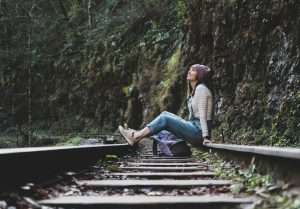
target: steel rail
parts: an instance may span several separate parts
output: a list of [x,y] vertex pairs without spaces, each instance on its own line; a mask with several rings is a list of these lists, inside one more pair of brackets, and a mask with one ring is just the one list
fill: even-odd
[[0,149],[0,180],[1,190],[17,186],[25,182],[43,180],[54,175],[67,171],[74,171],[86,168],[94,164],[103,157],[108,154],[113,154],[120,155],[126,153],[130,150],[130,146],[127,144],[103,144],[99,145],[90,145],[74,146],[40,147],[22,148]]
[[210,143],[203,146],[205,149],[209,149],[209,151],[217,153],[224,158],[230,160],[238,161],[244,165],[255,164],[258,171],[262,173],[272,175],[275,179],[279,179],[284,180],[296,185],[300,185],[300,148],[285,147],[263,146],[243,145]]
[[233,151],[252,154],[268,156],[279,158],[287,158],[296,160],[300,160],[300,149],[298,148],[284,147],[264,146],[255,146],[245,145],[225,144],[217,144],[211,143],[213,144],[209,144],[205,145],[206,147],[214,149]]

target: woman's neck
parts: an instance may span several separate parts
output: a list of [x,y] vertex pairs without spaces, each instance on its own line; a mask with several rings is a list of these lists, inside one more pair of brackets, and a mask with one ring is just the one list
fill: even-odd
[[197,82],[198,81],[192,81],[190,82],[193,92],[195,88],[196,88]]
[[190,93],[192,94],[189,94],[189,97],[193,97],[193,93],[195,89],[197,82],[195,81],[190,81],[190,84],[191,88],[192,88]]

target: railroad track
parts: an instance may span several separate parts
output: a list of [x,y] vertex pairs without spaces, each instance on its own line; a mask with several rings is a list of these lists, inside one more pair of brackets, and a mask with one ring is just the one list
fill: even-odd
[[[1,189],[6,188],[2,185],[18,182],[15,186],[20,186],[20,183],[29,182],[21,187],[20,195],[25,206],[20,208],[116,208],[191,208],[210,209],[215,208],[219,209],[228,208],[251,208],[256,201],[256,197],[236,195],[231,194],[230,187],[236,182],[218,178],[214,167],[208,162],[191,157],[167,157],[153,156],[149,150],[143,153],[129,152],[133,149],[125,144],[116,144],[114,145],[103,145],[81,146],[36,148],[6,149],[0,150],[0,161],[2,168],[0,175]],[[294,165],[299,162],[300,150],[296,149],[256,146],[209,144],[204,151],[221,153],[227,157],[254,162],[253,158],[262,162],[264,167],[268,167],[266,161],[272,162],[272,170],[275,163],[281,172],[288,172],[293,180],[299,184],[299,167]],[[65,177],[43,183],[35,180],[44,175],[46,180],[55,173],[65,172]],[[108,155],[112,155],[110,160],[98,161]],[[1,207],[1,195],[0,197],[0,209]]]
[[[37,199],[31,202],[36,202],[36,205],[54,208],[139,208],[143,207],[148,208],[201,208],[208,209],[216,208],[220,209],[225,208],[247,208],[254,202],[254,198],[248,197],[235,196],[230,193],[230,187],[234,182],[217,178],[213,167],[206,162],[187,157],[158,157],[147,154],[123,158],[108,166],[116,166],[113,172],[104,168],[100,165],[95,167],[89,174],[74,179],[67,185],[68,189],[60,194],[53,195],[51,198]],[[75,193],[69,193],[73,189]]]

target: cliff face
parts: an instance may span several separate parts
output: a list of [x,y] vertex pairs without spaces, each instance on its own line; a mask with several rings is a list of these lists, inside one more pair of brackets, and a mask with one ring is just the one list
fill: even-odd
[[[184,102],[183,98],[185,94],[185,75],[190,64],[201,63],[209,65],[214,71],[212,87],[215,100],[215,128],[213,134],[214,140],[242,144],[298,145],[299,141],[298,137],[300,124],[300,36],[300,6],[298,1],[219,1],[188,1],[182,30],[183,36],[178,52],[177,77],[174,81],[172,90],[167,95],[165,104],[161,103],[160,111],[165,109],[185,116]],[[156,114],[152,114],[146,121],[150,119]],[[177,102],[181,105],[172,105]],[[156,73],[160,69],[154,69]],[[173,59],[169,56],[168,60]],[[152,112],[156,109],[151,108]]]
[[[138,1],[116,0],[95,0],[92,16],[84,1],[66,1],[60,5],[53,4],[51,9],[46,1],[40,1],[31,16],[41,21],[32,21],[31,30],[35,33],[31,36],[32,76],[32,118],[37,127],[49,130],[87,130],[96,131],[100,129],[114,131],[119,123],[126,122],[133,128],[140,128],[164,110],[176,113],[184,117],[188,116],[185,105],[186,75],[189,65],[196,63],[202,63],[210,66],[214,72],[212,85],[215,101],[215,128],[213,132],[214,139],[220,141],[224,139],[228,142],[285,145],[297,145],[300,125],[300,92],[299,88],[300,34],[300,10],[299,1],[295,0],[248,1],[242,0],[144,0]],[[2,69],[16,69],[11,72],[2,71],[0,94],[6,99],[0,102],[0,110],[13,115],[15,123],[23,126],[27,125],[28,99],[23,91],[28,86],[29,71],[20,69],[28,64],[28,55],[17,54],[15,59],[4,57],[10,62],[2,62]],[[3,34],[15,40],[23,40],[19,35]],[[19,45],[5,45],[6,49],[13,50],[18,47],[23,50]],[[4,28],[21,27],[11,22]],[[65,11],[61,14],[58,8],[63,6]],[[22,22],[22,29],[30,25]],[[27,1],[24,7],[32,8]],[[43,35],[37,32],[43,30]]]
[[278,0],[266,1],[244,1],[190,1],[188,6],[187,35],[184,49],[185,63],[198,62],[210,65],[215,73],[213,78],[217,104],[215,109],[217,126],[215,133],[215,138],[221,134],[222,130],[226,140],[236,143],[258,143],[283,145],[299,143],[300,111],[300,62],[300,7],[298,1],[282,1]]

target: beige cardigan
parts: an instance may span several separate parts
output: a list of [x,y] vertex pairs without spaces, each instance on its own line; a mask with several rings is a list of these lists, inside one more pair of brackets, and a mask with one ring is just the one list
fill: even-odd
[[196,87],[194,96],[191,97],[191,103],[194,117],[196,117],[200,119],[200,123],[202,131],[202,137],[208,136],[208,129],[207,120],[212,120],[212,119],[213,99],[211,91],[207,87],[205,84],[200,84]]

